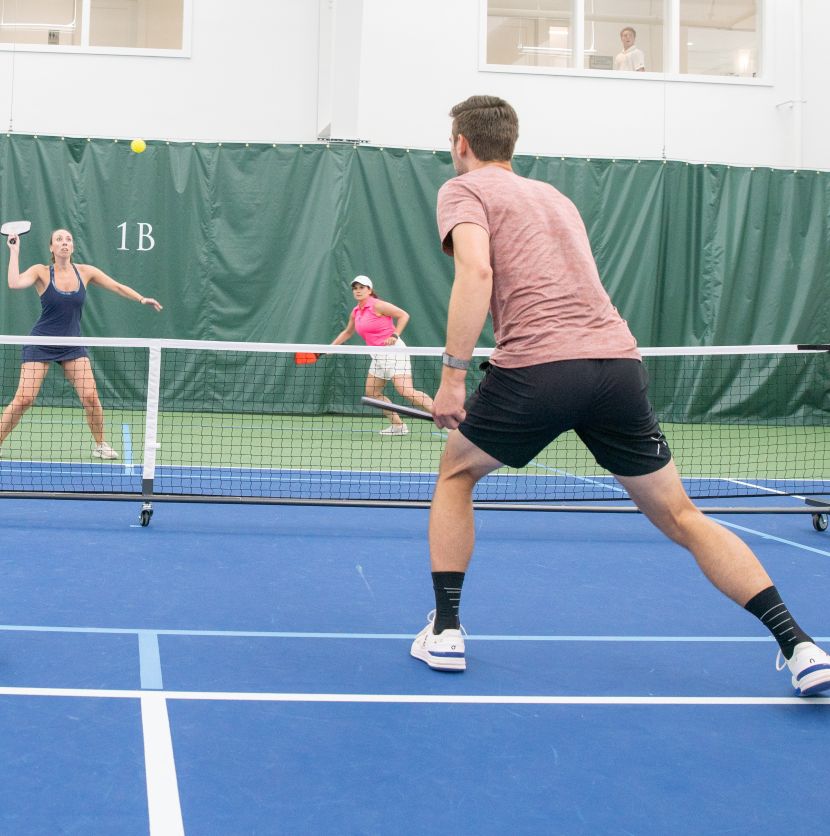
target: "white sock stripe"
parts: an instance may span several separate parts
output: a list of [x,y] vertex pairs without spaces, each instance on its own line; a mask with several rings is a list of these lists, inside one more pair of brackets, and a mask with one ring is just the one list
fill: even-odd
[[761,620],[764,621],[768,615],[776,609],[784,606],[783,602],[779,604],[774,606],[768,610],[761,616]]
[[784,618],[777,622],[767,624],[768,628],[774,631],[780,627],[788,622],[792,622],[792,618],[787,614]]

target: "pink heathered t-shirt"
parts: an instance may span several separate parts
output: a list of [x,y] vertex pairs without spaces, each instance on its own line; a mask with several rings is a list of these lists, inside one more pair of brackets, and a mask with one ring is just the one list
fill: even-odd
[[524,178],[499,166],[486,166],[449,180],[439,190],[437,211],[438,225],[444,251],[452,255],[452,228],[461,223],[474,223],[489,232],[493,286],[490,304],[496,342],[492,363],[509,369],[547,362],[572,359],[640,358],[636,342],[625,321],[617,311],[601,283],[582,218],[573,203],[548,183]]
[[365,341],[367,345],[372,346],[385,345],[385,341],[395,332],[393,317],[376,314],[374,306],[378,300],[370,295],[364,302],[363,308],[359,305],[353,309],[355,328],[357,332]]

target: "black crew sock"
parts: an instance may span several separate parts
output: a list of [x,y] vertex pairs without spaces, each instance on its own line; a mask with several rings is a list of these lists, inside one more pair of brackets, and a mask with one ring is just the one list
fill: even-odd
[[811,642],[812,638],[803,631],[795,621],[784,604],[775,586],[770,586],[759,593],[747,602],[744,608],[759,619],[770,631],[778,643],[785,658],[790,659],[793,654],[794,647],[801,642]]
[[446,629],[460,629],[459,610],[461,593],[465,572],[432,572],[432,576],[436,605],[436,612],[432,631],[437,634]]

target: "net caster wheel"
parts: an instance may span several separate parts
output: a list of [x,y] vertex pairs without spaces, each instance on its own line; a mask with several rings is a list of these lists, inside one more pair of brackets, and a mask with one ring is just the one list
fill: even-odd
[[812,523],[815,530],[821,532],[826,531],[828,527],[828,514],[812,514]]
[[149,525],[152,515],[152,509],[142,509],[140,513],[140,524],[142,527],[146,527]]

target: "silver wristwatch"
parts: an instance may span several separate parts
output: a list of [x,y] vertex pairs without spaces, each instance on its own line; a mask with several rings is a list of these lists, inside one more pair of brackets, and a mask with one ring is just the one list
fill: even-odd
[[442,361],[443,365],[456,369],[467,370],[470,364],[470,360],[463,360],[453,356],[445,352],[442,356]]

